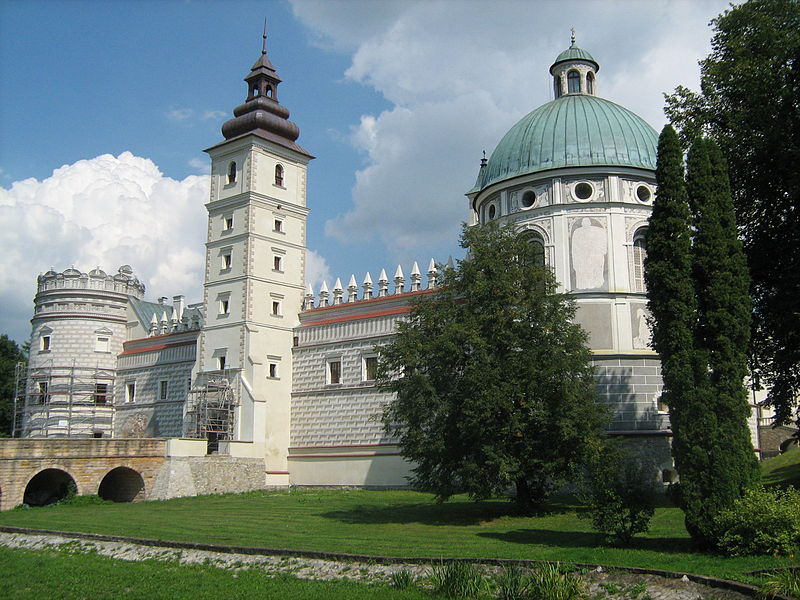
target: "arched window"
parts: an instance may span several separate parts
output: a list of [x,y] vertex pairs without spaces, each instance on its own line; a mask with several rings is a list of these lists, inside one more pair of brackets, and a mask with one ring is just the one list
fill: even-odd
[[277,164],[275,168],[275,185],[278,186],[283,187],[284,183],[284,170],[283,165]]
[[253,86],[252,91],[252,95],[253,97],[257,97],[259,94],[259,90],[257,86]]
[[634,237],[632,252],[632,291],[637,292],[646,292],[644,277],[644,263],[646,256],[646,237],[647,229],[644,228],[637,231]]
[[560,76],[556,76],[554,80],[554,86],[555,98],[559,98],[562,94],[561,89],[561,81],[562,81]]
[[590,94],[594,94],[594,77],[593,75],[590,71],[587,75],[586,79],[587,83],[587,93]]
[[268,98],[272,98],[272,87],[268,85],[266,88],[266,95]]
[[530,244],[531,256],[534,263],[538,266],[545,266],[546,262],[545,257],[545,248],[544,241],[540,234],[533,232],[529,232],[525,234],[524,240]]
[[568,78],[568,93],[580,93],[580,76],[578,72],[574,70],[569,71],[567,78]]
[[237,170],[237,166],[235,161],[231,161],[228,168],[227,181],[228,185],[236,182]]

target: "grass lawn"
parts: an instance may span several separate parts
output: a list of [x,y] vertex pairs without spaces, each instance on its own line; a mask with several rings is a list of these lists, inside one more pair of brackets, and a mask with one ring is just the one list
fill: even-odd
[[369,585],[346,581],[329,582],[300,580],[289,576],[273,577],[256,570],[233,571],[198,565],[183,565],[173,562],[126,562],[92,554],[73,554],[51,551],[13,550],[0,546],[0,597],[11,600],[81,600],[89,598],[96,600],[134,599],[165,600],[241,599],[248,598],[292,600],[430,600],[430,595],[418,589],[399,591],[387,585]]
[[380,555],[426,557],[492,557],[552,560],[654,568],[696,573],[753,582],[744,572],[754,569],[785,566],[794,560],[771,557],[729,558],[692,552],[680,509],[664,506],[657,509],[649,534],[635,538],[631,548],[623,549],[603,545],[601,537],[590,530],[589,521],[577,519],[578,506],[567,503],[551,503],[548,513],[532,517],[515,514],[514,504],[502,500],[472,503],[462,496],[443,504],[433,503],[431,495],[406,491],[326,490],[296,490],[281,492],[260,491],[245,494],[198,497],[128,504],[94,503],[11,510],[0,514],[0,525],[112,534],[169,540]]
[[768,459],[762,462],[762,480],[766,486],[781,485],[792,485],[800,489],[800,448],[795,448],[773,458]]

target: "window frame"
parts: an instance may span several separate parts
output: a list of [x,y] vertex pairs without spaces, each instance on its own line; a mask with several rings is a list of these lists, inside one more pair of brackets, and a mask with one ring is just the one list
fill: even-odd
[[226,176],[226,185],[232,185],[236,183],[237,177],[237,173],[238,169],[237,166],[236,161],[230,161],[227,171]]
[[[362,382],[374,382],[377,376],[378,360],[378,354],[374,353],[362,355]],[[372,364],[373,373],[370,373],[370,364]],[[374,375],[370,378],[370,374]]]
[[125,393],[125,403],[135,403],[136,399],[136,381],[132,381],[126,382]]
[[[567,74],[567,94],[581,94],[581,79],[580,72],[575,69],[570,69]],[[577,89],[573,90],[573,83],[577,83]]]
[[342,385],[342,361],[341,357],[333,357],[326,360],[326,385]]

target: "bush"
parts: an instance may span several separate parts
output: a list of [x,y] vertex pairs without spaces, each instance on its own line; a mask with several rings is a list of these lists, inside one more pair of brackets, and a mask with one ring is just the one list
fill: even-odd
[[783,555],[792,556],[800,550],[800,491],[794,488],[769,490],[759,487],[747,491],[743,497],[735,502],[731,508],[720,511],[715,520],[715,529],[717,533],[717,546],[719,550],[729,555],[737,556],[759,554]]
[[456,561],[441,564],[433,567],[430,579],[435,593],[448,598],[474,598],[483,592],[486,588],[486,581],[482,573],[474,564]]
[[800,598],[800,570],[782,569],[769,574],[764,582],[759,589],[758,598],[762,600],[768,600],[778,595],[796,598]]
[[502,570],[496,575],[495,580],[498,600],[526,600],[527,596],[528,580],[519,566],[515,564],[504,565]]
[[619,543],[623,545],[628,545],[635,534],[645,532],[649,529],[650,521],[654,513],[657,490],[653,475],[655,468],[640,461],[625,458],[622,449],[614,444],[597,451],[587,466],[587,481],[588,491],[582,496],[589,508],[588,513],[580,513],[581,517],[591,519],[593,528],[606,536],[607,541]]
[[392,586],[398,589],[407,589],[414,585],[416,578],[410,570],[406,569],[402,569],[391,574],[391,582]]

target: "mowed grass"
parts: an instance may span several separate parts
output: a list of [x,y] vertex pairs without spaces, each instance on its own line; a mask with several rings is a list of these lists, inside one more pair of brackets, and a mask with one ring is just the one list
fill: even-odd
[[438,505],[431,495],[409,491],[328,490],[295,490],[282,492],[254,492],[245,494],[198,497],[129,504],[95,503],[12,510],[0,514],[0,525],[87,532],[193,542],[405,557],[462,557],[527,559],[642,567],[704,574],[743,581],[755,581],[745,573],[750,570],[786,566],[796,560],[772,557],[746,557],[730,558],[693,552],[680,509],[664,505],[658,508],[648,534],[635,538],[630,548],[608,547],[577,514],[581,507],[568,501],[550,503],[545,513],[535,516],[520,515],[507,499],[475,503],[462,496]]
[[767,486],[781,486],[792,485],[800,489],[800,448],[795,448],[775,457],[766,460],[761,463],[762,467],[762,481]]
[[146,561],[142,562],[126,562],[92,554],[72,554],[64,552],[11,549],[0,546],[0,597],[11,600],[40,600],[44,599],[79,600],[90,598],[94,600],[174,600],[241,599],[248,598],[294,600],[430,600],[430,595],[418,589],[399,591],[387,585],[366,585],[362,583],[342,581],[330,582],[302,580],[287,576],[273,577],[255,569],[227,570],[201,565],[183,565],[173,562]]

